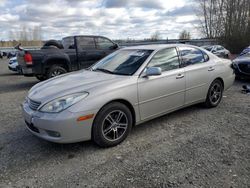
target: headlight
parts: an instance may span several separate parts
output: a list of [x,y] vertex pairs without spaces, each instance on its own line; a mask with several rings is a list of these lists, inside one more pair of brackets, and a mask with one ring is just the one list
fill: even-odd
[[53,100],[42,106],[42,107],[38,110],[42,112],[55,113],[60,112],[71,106],[76,103],[88,96],[88,94],[87,92],[83,92],[81,93],[76,93],[64,96]]

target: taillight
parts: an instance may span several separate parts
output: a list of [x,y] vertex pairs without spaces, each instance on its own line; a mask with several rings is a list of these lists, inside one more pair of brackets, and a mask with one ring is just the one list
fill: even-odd
[[24,57],[24,61],[25,61],[27,65],[32,65],[33,64],[32,59],[32,57],[30,53],[25,53]]

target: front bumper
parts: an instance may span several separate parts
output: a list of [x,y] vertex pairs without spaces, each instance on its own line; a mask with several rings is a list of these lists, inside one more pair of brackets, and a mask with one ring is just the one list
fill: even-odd
[[71,143],[89,140],[91,139],[91,131],[94,117],[90,119],[83,121],[77,121],[78,117],[89,114],[96,114],[98,111],[89,111],[74,113],[68,111],[67,109],[59,113],[45,113],[34,111],[29,107],[27,102],[24,102],[22,105],[23,116],[27,126],[27,129],[33,134],[39,137],[48,141],[59,143]]
[[249,69],[244,71],[244,68],[243,70],[239,68],[239,65],[238,64],[234,64],[234,68],[236,76],[241,77],[245,77],[250,78],[250,71],[249,73],[250,68],[247,68]]
[[9,70],[16,72],[18,71],[16,67],[12,67],[11,65],[8,65]]

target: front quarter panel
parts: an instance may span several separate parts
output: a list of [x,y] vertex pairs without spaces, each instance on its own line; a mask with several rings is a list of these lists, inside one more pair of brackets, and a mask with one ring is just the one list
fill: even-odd
[[125,78],[121,80],[111,83],[110,83],[105,86],[94,88],[88,91],[86,91],[90,94],[84,99],[76,104],[70,107],[68,110],[73,113],[76,112],[80,112],[96,110],[98,111],[104,106],[112,101],[119,100],[124,100],[130,103],[133,107],[135,112],[136,118],[136,122],[139,121],[138,99],[137,92],[137,81],[138,77],[136,76],[131,76],[126,78],[126,75]]

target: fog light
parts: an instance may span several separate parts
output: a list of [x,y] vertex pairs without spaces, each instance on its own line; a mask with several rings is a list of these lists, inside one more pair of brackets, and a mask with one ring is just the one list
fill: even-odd
[[52,137],[60,137],[60,133],[55,131],[46,130],[47,134]]

